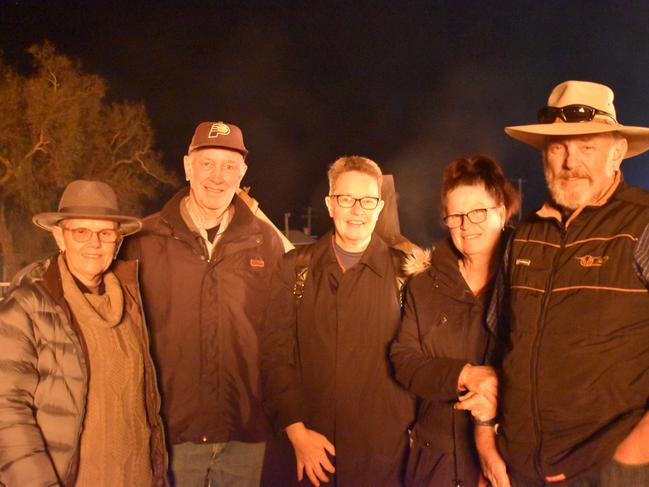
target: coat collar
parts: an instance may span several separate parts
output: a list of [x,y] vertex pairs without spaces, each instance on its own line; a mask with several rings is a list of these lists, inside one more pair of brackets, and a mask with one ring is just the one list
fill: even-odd
[[[374,232],[369,243],[357,265],[364,265],[369,268],[380,277],[387,276],[392,262],[389,256],[390,249],[385,242]],[[332,242],[333,230],[330,230],[317,241],[314,245],[318,246],[324,254],[323,257],[329,263],[338,265],[334,252]]]
[[56,301],[60,303],[64,301],[63,295],[63,291],[59,267],[58,264],[57,257],[56,255],[51,257],[47,260],[45,272],[43,273],[41,285],[50,296]]
[[[40,283],[44,290],[56,301],[60,303],[64,301],[63,289],[57,256],[52,256],[45,262],[46,268],[42,276]],[[130,261],[114,260],[109,269],[114,273],[122,285],[129,286],[133,286],[137,285],[137,261]]]
[[442,275],[447,280],[454,281],[458,279],[462,279],[458,265],[458,261],[461,256],[455,248],[449,236],[434,246],[435,247],[431,257],[431,265],[428,272],[433,276]]
[[[181,216],[180,205],[183,199],[189,195],[189,187],[185,187],[176,193],[163,207],[160,213],[169,233],[184,240],[195,240],[198,234],[191,231]],[[228,226],[223,236],[222,240],[229,240],[232,236],[244,231],[249,234],[249,225],[254,222],[255,217],[248,207],[239,196],[235,194],[231,203],[234,208],[234,215]]]
[[[623,177],[621,171],[617,171],[613,183],[603,196],[601,197],[594,203],[582,206],[573,211],[567,219],[564,226],[567,228],[571,222],[575,220],[584,209],[590,207],[600,207],[606,204],[623,184]],[[542,219],[552,218],[556,220],[560,223],[563,221],[563,215],[560,208],[548,199],[536,213]]]
[[[468,295],[474,297],[463,277],[460,271],[458,263],[461,255],[454,246],[450,236],[435,245],[431,258],[431,262],[428,272],[431,278],[441,283],[446,287],[459,285],[463,291],[468,291]],[[499,241],[494,251],[493,259],[497,262],[501,262],[503,254],[514,230],[512,226],[506,226],[503,230]],[[490,282],[480,294],[479,296],[488,296],[491,294],[490,287],[494,284],[495,276],[493,276]]]
[[364,264],[368,267],[380,277],[384,277],[387,276],[392,260],[389,255],[390,251],[387,245],[377,233],[373,233],[370,242],[359,263]]

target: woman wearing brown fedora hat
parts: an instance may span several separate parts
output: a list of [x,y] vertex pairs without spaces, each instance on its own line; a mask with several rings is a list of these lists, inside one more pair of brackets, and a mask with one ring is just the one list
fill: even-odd
[[[486,325],[486,315],[494,277],[508,234],[507,223],[519,206],[519,195],[494,159],[484,156],[456,159],[445,169],[441,191],[444,222],[451,236],[434,247],[426,266],[410,280],[405,300],[404,314],[398,336],[390,351],[397,380],[421,399],[412,436],[406,476],[406,485],[416,487],[456,486],[475,487],[480,480],[480,466],[473,440],[474,424],[487,428],[495,428],[497,384],[495,371],[487,365],[494,354],[496,342]],[[497,465],[491,465],[490,469],[499,469],[504,475],[505,463],[500,459]]]
[[66,187],[56,212],[38,214],[32,219],[36,225],[51,232],[60,251],[59,255],[30,265],[17,275],[7,296],[0,307],[0,484],[8,486],[40,485],[91,486],[166,486],[166,460],[162,424],[158,413],[160,403],[138,289],[135,263],[114,260],[123,236],[138,231],[142,225],[138,218],[121,215],[114,190],[104,182],[76,180]]

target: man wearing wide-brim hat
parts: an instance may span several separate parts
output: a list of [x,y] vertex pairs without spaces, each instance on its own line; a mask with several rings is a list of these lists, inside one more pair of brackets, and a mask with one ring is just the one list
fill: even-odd
[[[622,160],[649,150],[649,128],[624,126],[618,122],[611,89],[601,84],[581,81],[567,81],[554,88],[545,107],[538,112],[538,124],[506,127],[507,134],[542,151],[549,196],[543,207],[523,220],[512,239],[505,264],[504,305],[500,307],[499,324],[507,333],[508,348],[502,364],[499,430],[495,442],[506,463],[512,486],[562,485],[569,486],[649,486],[649,270],[649,192],[624,184],[620,167]],[[492,460],[494,428],[477,426],[477,437],[486,473],[494,485],[509,485],[506,473]]]

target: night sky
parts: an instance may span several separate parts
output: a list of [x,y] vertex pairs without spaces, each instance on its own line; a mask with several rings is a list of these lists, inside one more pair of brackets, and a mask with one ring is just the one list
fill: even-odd
[[[323,2],[311,1],[297,2],[5,2],[0,0],[0,47],[6,62],[29,70],[28,46],[49,38],[61,53],[79,59],[85,71],[98,74],[108,81],[110,98],[144,102],[157,133],[157,142],[166,165],[179,171],[195,125],[202,120],[221,120],[242,126],[250,153],[244,185],[249,185],[264,210],[279,226],[285,211],[292,212],[292,227],[303,226],[299,213],[309,204],[316,208],[316,230],[323,231],[329,224],[322,199],[326,191],[326,168],[336,157],[346,154],[364,155],[377,161],[387,173],[394,174],[399,194],[402,232],[419,244],[427,244],[444,234],[439,223],[438,190],[442,168],[456,157],[477,152],[491,154],[501,161],[510,177],[523,180],[525,212],[539,205],[545,194],[539,152],[507,138],[502,129],[507,125],[531,123],[554,85],[571,78],[602,82],[615,89],[618,118],[624,125],[649,125],[649,5],[638,2],[583,1]],[[628,181],[649,188],[648,155],[627,160],[622,167]],[[165,198],[175,190],[168,187]]]

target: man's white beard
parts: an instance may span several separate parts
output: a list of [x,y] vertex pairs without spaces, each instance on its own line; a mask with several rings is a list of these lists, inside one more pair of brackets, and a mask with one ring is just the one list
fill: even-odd
[[548,181],[548,185],[551,196],[554,202],[560,206],[570,210],[574,210],[588,203],[591,199],[591,189],[583,191],[575,190],[565,190],[559,185],[560,180],[555,179],[552,182]]
[[[556,176],[552,175],[548,169],[545,172],[546,181],[553,201],[560,206],[570,210],[574,210],[586,204],[591,201],[593,188],[592,187],[592,181],[587,173],[578,169],[570,171],[562,170],[560,174]],[[564,189],[561,184],[565,180],[570,177],[574,177],[583,178],[590,183],[587,189],[583,190],[575,189]]]

